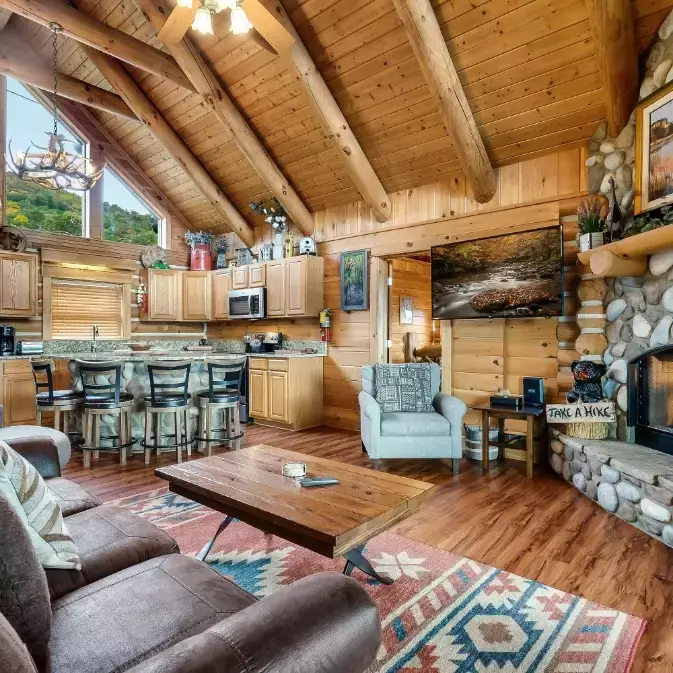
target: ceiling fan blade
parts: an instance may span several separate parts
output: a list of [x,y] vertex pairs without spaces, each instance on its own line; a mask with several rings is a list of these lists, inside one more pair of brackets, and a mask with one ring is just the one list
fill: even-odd
[[272,9],[272,4],[267,0],[243,0],[241,4],[250,22],[266,42],[272,46],[276,53],[285,52],[291,47],[295,40],[293,36],[285,27],[277,17]]
[[193,0],[192,7],[187,8],[177,5],[168,17],[164,25],[159,32],[157,36],[162,43],[166,45],[171,45],[179,43],[182,40],[193,21],[200,4],[199,0]]

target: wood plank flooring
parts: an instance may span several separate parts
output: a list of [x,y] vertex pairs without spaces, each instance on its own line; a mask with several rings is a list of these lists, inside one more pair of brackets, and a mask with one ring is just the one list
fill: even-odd
[[[479,464],[463,459],[459,477],[453,477],[449,461],[378,461],[375,468],[439,485],[438,491],[418,513],[393,529],[397,533],[564,590],[647,619],[648,624],[636,656],[632,673],[670,673],[673,669],[673,550],[608,513],[543,467],[532,481],[525,478],[523,463],[506,462],[483,477]],[[89,470],[83,469],[80,455],[76,453],[63,475],[80,482],[105,501],[147,489],[164,486],[165,482],[154,476],[155,467],[174,463],[174,454],[167,454],[146,467],[138,455],[123,469],[113,456],[105,456]],[[361,452],[359,435],[353,432],[325,427],[295,433],[261,426],[247,426],[244,446],[261,443],[366,467],[372,466],[367,456]]]

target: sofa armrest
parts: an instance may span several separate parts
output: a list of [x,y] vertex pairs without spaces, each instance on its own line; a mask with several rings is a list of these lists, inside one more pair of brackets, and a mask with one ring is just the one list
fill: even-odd
[[446,393],[439,392],[435,397],[433,401],[433,405],[436,411],[449,421],[451,425],[451,454],[453,458],[457,459],[462,456],[462,449],[463,419],[467,411],[467,405],[461,400]]
[[58,450],[56,444],[50,437],[42,436],[25,436],[23,437],[8,438],[4,440],[8,445],[33,465],[38,472],[44,479],[48,479],[61,476]]
[[131,669],[129,673],[362,673],[374,662],[381,638],[380,621],[377,607],[369,596],[354,580],[336,573],[319,573],[293,583],[213,626],[201,634],[186,639]]
[[377,428],[380,427],[381,415],[381,409],[379,404],[373,396],[365,391],[361,391],[358,396],[361,413],[367,416],[371,422],[375,424]]

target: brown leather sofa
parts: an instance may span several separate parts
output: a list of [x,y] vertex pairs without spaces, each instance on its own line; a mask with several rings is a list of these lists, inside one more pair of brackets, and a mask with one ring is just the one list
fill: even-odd
[[[97,505],[68,517],[66,523],[78,546],[83,562],[81,573],[42,570],[23,526],[6,501],[0,497],[0,670],[4,673],[210,673],[362,673],[373,663],[381,638],[378,610],[368,594],[353,579],[334,573],[320,573],[301,580],[260,601],[194,558],[181,556],[171,538],[153,525],[119,508]],[[22,444],[11,443],[47,476],[47,466],[55,472],[48,440],[37,446],[33,440]],[[73,500],[89,503],[87,492],[82,489]],[[46,479],[51,489],[52,479],[62,479],[59,473]]]

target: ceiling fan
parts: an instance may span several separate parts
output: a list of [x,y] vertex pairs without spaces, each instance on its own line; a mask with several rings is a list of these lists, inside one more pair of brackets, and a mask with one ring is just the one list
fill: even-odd
[[268,2],[261,0],[177,0],[177,4],[169,16],[158,35],[159,39],[168,46],[180,42],[190,27],[194,30],[203,34],[213,34],[213,15],[223,11],[229,11],[231,32],[235,34],[250,34],[251,38],[261,46],[275,54],[288,49],[294,43],[294,38],[269,8]]

